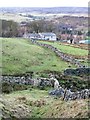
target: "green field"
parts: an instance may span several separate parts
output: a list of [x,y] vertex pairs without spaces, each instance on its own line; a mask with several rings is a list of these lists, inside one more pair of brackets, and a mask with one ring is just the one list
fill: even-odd
[[[19,118],[23,117],[21,118],[84,118],[88,117],[88,101],[87,99],[83,100],[65,101],[62,100],[62,98],[55,97],[51,96],[48,94],[49,90],[54,89],[50,87],[47,87],[43,90],[41,90],[37,87],[33,87],[29,85],[26,85],[26,89],[19,91],[22,87],[18,86],[15,87],[19,90],[15,91],[11,90],[9,94],[3,93],[2,97],[1,95],[0,98],[0,109],[2,109],[3,115],[5,117],[9,117],[13,119],[17,117]],[[21,74],[32,71],[36,73],[39,72],[37,73],[45,74],[46,71],[56,71],[60,72],[68,68],[68,63],[61,60],[55,55],[55,53],[50,50],[46,48],[41,47],[36,45],[33,45],[30,41],[25,39],[9,38],[0,38],[0,43],[2,43],[2,73],[8,75]],[[60,82],[65,82],[63,83],[69,84],[65,81],[60,79]],[[72,68],[76,67],[71,65]],[[73,81],[74,83],[74,79],[73,77]],[[77,82],[76,80],[75,78],[75,82]],[[82,83],[78,84],[81,85],[81,84]],[[11,88],[9,87],[8,87],[9,89]]]
[[63,43],[57,42],[53,42],[43,41],[39,41],[39,42],[52,45],[53,46],[57,48],[63,52],[68,54],[80,56],[88,56],[88,50],[80,49],[81,48],[76,48],[69,46],[61,44]]
[[[56,54],[51,51],[51,50],[43,48],[39,46],[31,44],[31,42],[27,40],[23,39],[7,38],[1,38],[0,41],[2,41],[2,68],[3,66],[2,71],[2,73],[5,74],[22,74],[26,72],[32,72],[30,71],[36,72],[53,71],[61,71],[67,68],[68,68],[68,63],[61,60],[55,55]],[[73,65],[72,67],[74,67]]]

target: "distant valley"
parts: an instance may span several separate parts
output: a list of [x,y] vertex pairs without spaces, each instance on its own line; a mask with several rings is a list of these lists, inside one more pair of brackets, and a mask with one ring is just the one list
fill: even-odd
[[39,7],[41,8],[37,7],[39,8],[33,7],[32,8],[26,7],[11,7],[5,8],[7,7],[2,7],[1,9],[0,7],[0,12],[7,13],[5,12],[12,13],[18,13],[16,12],[20,13],[24,13],[22,12],[29,13],[27,12],[31,13],[29,12],[34,12],[48,14],[52,14],[53,13],[54,14],[63,13],[67,14],[72,13],[70,14],[74,13],[72,14],[79,13],[88,13],[88,8],[86,7],[55,7],[47,8],[43,8]]

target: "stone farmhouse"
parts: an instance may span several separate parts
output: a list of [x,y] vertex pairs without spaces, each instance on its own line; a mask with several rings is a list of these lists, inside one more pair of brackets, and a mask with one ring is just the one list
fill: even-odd
[[41,36],[37,33],[26,33],[22,36],[25,38],[32,39],[39,39],[40,37]]
[[41,33],[26,33],[22,36],[25,38],[27,38],[37,40],[45,40],[56,41],[57,38],[55,33],[50,32],[44,33],[45,32]]

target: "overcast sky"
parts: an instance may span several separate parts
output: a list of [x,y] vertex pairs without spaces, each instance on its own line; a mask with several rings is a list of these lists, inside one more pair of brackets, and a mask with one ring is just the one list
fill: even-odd
[[87,7],[88,5],[89,0],[1,0],[0,5],[0,7],[55,7],[66,6],[71,7],[69,6],[75,7],[73,6],[78,7]]

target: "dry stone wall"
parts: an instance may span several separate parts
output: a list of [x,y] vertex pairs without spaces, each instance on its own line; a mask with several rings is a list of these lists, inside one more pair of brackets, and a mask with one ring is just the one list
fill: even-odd
[[42,85],[43,84],[45,86],[51,86],[51,82],[49,78],[32,78],[29,76],[16,76],[18,77],[14,76],[1,76],[2,83],[3,82],[7,82],[12,84],[13,83],[21,84],[28,85],[39,86],[41,84]]
[[74,92],[73,92],[69,89],[70,90],[66,89],[68,90],[62,88],[61,86],[60,88],[53,90],[49,91],[49,95],[53,95],[58,97],[62,97],[64,101],[65,99],[65,101],[70,100],[82,99],[86,99],[90,98],[90,89],[85,89],[80,91]]
[[63,61],[70,62],[72,64],[73,64],[78,67],[81,68],[86,67],[88,67],[82,64],[81,63],[81,62],[74,58],[74,57],[62,52],[55,47],[51,45],[46,44],[38,42],[34,40],[31,40],[33,44],[34,44],[47,48],[51,49],[54,53],[55,52],[58,57],[60,57],[60,59],[65,60]]
[[90,73],[90,68],[79,68],[75,69],[68,69],[64,70],[64,74],[67,75],[73,75],[78,76],[83,75],[81,76],[86,75],[88,75],[89,77]]

